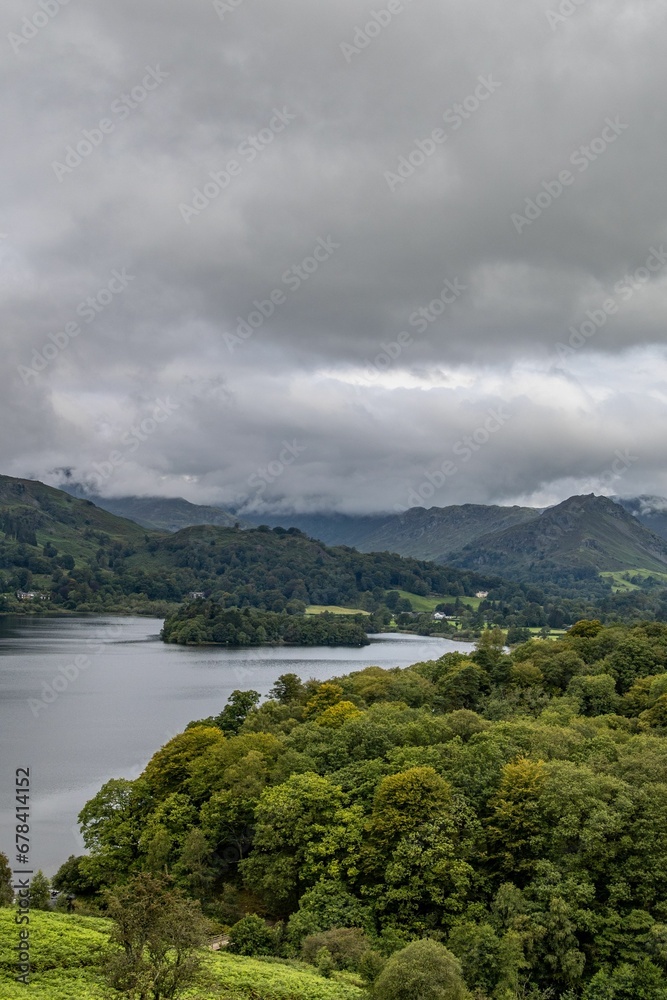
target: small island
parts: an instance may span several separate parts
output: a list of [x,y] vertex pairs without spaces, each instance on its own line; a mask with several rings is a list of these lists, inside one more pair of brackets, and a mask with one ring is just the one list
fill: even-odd
[[182,606],[165,620],[160,636],[164,642],[185,645],[204,645],[211,644],[235,647],[270,645],[317,646],[362,646],[370,644],[366,629],[375,630],[375,626],[367,615],[339,616],[327,613],[310,616],[260,610],[253,608],[224,608],[214,601],[196,600]]

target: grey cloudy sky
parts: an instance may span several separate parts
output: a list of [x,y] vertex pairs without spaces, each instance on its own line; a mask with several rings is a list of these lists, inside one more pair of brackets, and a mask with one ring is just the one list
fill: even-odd
[[2,472],[59,483],[64,468],[103,493],[182,495],[194,501],[356,512],[471,501],[549,504],[575,492],[667,494],[667,245],[665,4],[660,0],[538,0],[515,5],[499,0],[192,0],[69,0],[7,0],[0,13],[3,140],[0,221]]

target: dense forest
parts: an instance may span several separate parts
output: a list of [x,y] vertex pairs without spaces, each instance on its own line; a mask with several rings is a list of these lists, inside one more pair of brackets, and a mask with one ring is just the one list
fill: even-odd
[[506,652],[504,633],[485,629],[472,654],[455,653],[402,670],[371,667],[324,683],[284,674],[263,704],[256,692],[236,692],[217,716],[194,722],[157,752],[137,780],[112,779],[84,808],[79,819],[90,856],[68,859],[54,883],[95,907],[105,891],[139,876],[162,873],[230,929],[230,949],[246,954],[300,957],[322,969],[352,969],[379,998],[408,996],[391,988],[419,962],[451,980],[451,992],[423,992],[423,996],[510,1000],[665,1000],[667,964],[667,624],[652,622],[609,626],[582,620],[558,641],[533,639]]

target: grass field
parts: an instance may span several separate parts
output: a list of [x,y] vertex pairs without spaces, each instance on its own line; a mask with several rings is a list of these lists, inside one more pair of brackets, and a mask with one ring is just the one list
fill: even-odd
[[368,615],[371,613],[360,609],[353,609],[337,606],[310,605],[306,609],[306,615],[318,615],[327,612],[339,615],[353,615],[357,614]]
[[[444,603],[454,603],[457,597],[449,595],[442,596],[434,595],[424,596],[413,594],[407,591],[399,590],[400,596],[409,600],[414,611],[419,612],[425,612],[434,611],[437,605]],[[465,596],[460,598],[461,603],[475,610],[477,610],[481,601],[479,598]]]
[[638,585],[632,582],[632,578],[639,578],[645,580],[650,577],[667,584],[667,574],[645,569],[632,569],[634,570],[610,571],[604,571],[600,573],[601,578],[610,580],[612,584],[612,590],[617,593],[620,592],[630,592],[640,589]]
[[[110,924],[108,920],[37,911],[30,913],[30,939],[31,971],[29,986],[16,982],[16,950],[19,928],[14,922],[14,908],[0,908],[0,997],[4,1000],[24,1000],[28,997],[38,1000],[108,1000],[119,995],[106,987],[98,970],[107,943]],[[310,967],[301,964],[248,958],[209,951],[206,962],[206,977],[211,986],[196,989],[189,995],[198,1000],[287,1000],[360,1000],[369,994],[353,984],[351,975],[339,974],[334,979],[326,980]]]
[[[345,981],[325,980],[312,968],[298,964],[238,957],[220,952],[211,958],[210,969],[221,992],[212,993],[210,997],[224,997],[228,1000],[360,1000],[368,996],[367,992]],[[342,980],[351,978],[340,976]]]

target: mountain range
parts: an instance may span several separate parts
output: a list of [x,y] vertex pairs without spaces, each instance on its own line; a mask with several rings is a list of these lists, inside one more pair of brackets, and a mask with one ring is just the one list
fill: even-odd
[[182,498],[136,497],[113,498],[91,497],[98,506],[152,530],[175,531],[195,524],[212,524],[225,527],[236,526],[246,529],[263,523],[271,527],[294,527],[328,545],[346,545],[364,552],[389,551],[398,555],[471,569],[491,571],[512,579],[543,580],[560,571],[589,573],[642,569],[654,572],[667,572],[667,500],[647,495],[628,499],[591,496],[571,497],[557,505],[544,509],[527,507],[470,504],[411,509],[403,513],[354,516],[336,513],[238,516],[232,511],[192,504]]
[[660,509],[662,503],[667,511],[667,501],[646,497],[620,501],[591,494],[571,497],[559,504],[545,509],[468,504],[438,508],[413,508],[404,513],[378,518],[357,518],[302,516],[280,519],[283,524],[291,523],[307,532],[317,531],[319,537],[330,543],[352,545],[362,551],[389,551],[402,555],[498,575],[511,580],[570,585],[577,580],[602,573],[641,569],[660,574],[667,573],[667,514]]

